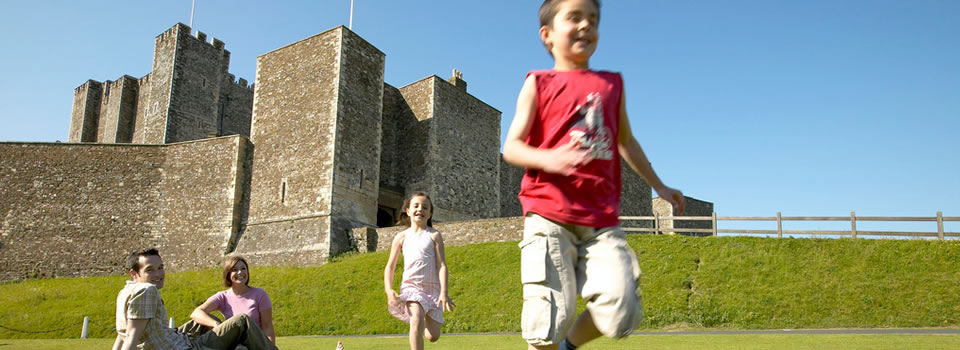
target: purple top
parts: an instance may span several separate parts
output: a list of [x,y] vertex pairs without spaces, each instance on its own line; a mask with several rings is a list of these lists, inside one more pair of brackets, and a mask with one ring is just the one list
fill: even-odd
[[268,295],[263,289],[252,287],[248,287],[247,291],[241,295],[236,295],[231,288],[217,293],[206,300],[211,303],[223,314],[225,318],[229,318],[236,314],[247,314],[256,324],[262,328],[260,317],[262,311],[271,309],[272,305]]

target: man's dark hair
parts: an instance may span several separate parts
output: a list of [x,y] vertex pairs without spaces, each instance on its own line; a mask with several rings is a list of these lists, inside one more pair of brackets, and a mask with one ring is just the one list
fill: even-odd
[[[539,15],[540,27],[546,26],[550,26],[554,17],[555,17],[558,11],[559,4],[565,0],[544,0],[541,6],[539,11]],[[597,8],[598,12],[598,21],[599,19],[599,12],[601,5],[599,0],[592,0]]]
[[143,250],[139,251],[135,251],[128,256],[127,261],[127,269],[139,272],[139,271],[142,266],[140,264],[139,257],[144,256],[161,256],[156,248],[150,248]]

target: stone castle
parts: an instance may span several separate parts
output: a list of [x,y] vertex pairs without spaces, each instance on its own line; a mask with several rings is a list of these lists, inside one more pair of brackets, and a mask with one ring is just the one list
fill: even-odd
[[[467,92],[467,85],[458,71],[446,80],[433,75],[399,88],[384,83],[384,53],[345,27],[337,27],[258,56],[255,84],[251,85],[228,72],[230,55],[222,43],[179,23],[156,37],[152,71],[139,79],[125,74],[115,81],[87,81],[75,90],[68,143],[0,143],[0,279],[122,273],[122,257],[135,247],[159,246],[172,270],[212,267],[227,253],[238,252],[270,265],[318,264],[343,251],[377,249],[377,228],[393,225],[404,196],[414,191],[427,191],[434,200],[436,222],[454,222],[521,215],[517,196],[523,171],[504,163],[500,154],[500,112]],[[651,190],[633,171],[624,171],[622,215],[652,215]]]

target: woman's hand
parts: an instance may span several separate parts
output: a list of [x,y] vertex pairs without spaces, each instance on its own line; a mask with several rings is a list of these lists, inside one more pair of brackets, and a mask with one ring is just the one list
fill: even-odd
[[437,305],[441,307],[442,310],[447,311],[453,311],[455,305],[450,297],[446,294],[441,294],[441,295],[436,301]]

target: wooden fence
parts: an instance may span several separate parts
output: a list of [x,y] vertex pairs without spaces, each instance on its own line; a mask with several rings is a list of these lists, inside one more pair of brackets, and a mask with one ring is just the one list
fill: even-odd
[[[943,221],[960,221],[960,217],[945,217],[938,211],[935,217],[898,217],[856,216],[855,212],[851,212],[849,217],[845,216],[837,217],[813,216],[783,216],[778,211],[775,217],[757,217],[717,216],[715,212],[710,216],[623,216],[619,218],[623,221],[647,221],[651,220],[655,223],[653,228],[634,227],[624,227],[624,231],[631,232],[640,232],[661,234],[670,232],[693,233],[708,233],[715,237],[719,233],[758,234],[764,234],[769,235],[776,234],[778,238],[782,238],[784,234],[801,235],[826,235],[849,236],[856,238],[860,236],[919,237],[937,237],[940,241],[947,237],[960,237],[960,232],[944,232]],[[857,222],[865,222],[867,221],[900,222],[936,222],[937,231],[923,232],[878,231],[862,231],[857,229]],[[846,221],[850,223],[851,230],[837,231],[797,230],[786,230],[782,229],[784,221]],[[739,229],[718,229],[718,221],[776,221],[777,230]],[[685,221],[711,221],[711,228],[679,228],[675,227],[661,228],[660,220]]]

